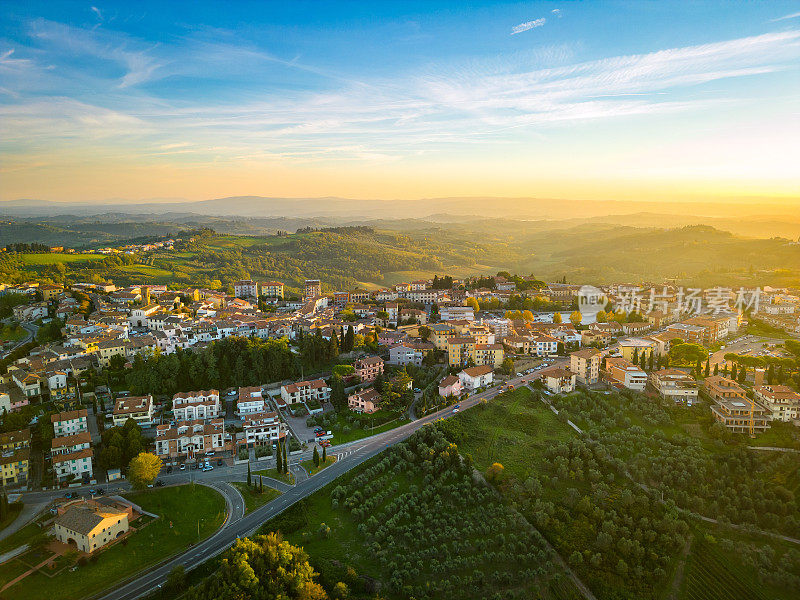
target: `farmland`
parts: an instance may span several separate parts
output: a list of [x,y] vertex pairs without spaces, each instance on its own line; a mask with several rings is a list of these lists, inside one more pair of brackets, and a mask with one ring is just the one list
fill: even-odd
[[381,594],[391,598],[483,598],[499,594],[504,598],[576,598],[578,594],[538,534],[519,514],[504,507],[490,488],[472,478],[470,461],[462,461],[456,447],[448,443],[435,428],[425,428],[406,441],[383,453],[266,524],[263,531],[280,530],[289,541],[303,546],[320,572],[322,583],[345,581],[358,598],[374,596],[374,580],[381,581]]

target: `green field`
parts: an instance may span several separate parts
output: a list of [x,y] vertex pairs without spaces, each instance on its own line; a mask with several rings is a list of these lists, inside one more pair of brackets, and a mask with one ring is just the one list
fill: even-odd
[[174,487],[157,488],[127,495],[129,499],[138,504],[145,510],[161,516],[130,536],[127,544],[117,543],[99,554],[97,562],[90,562],[73,572],[66,569],[52,577],[36,572],[11,587],[4,593],[10,598],[23,598],[27,600],[76,600],[93,595],[121,582],[143,569],[181,551],[214,533],[223,524],[226,514],[225,501],[219,493],[210,488],[200,485],[185,485]]
[[558,420],[557,416],[541,402],[537,400],[529,388],[523,387],[499,395],[492,400],[474,407],[440,423],[447,436],[457,443],[462,454],[469,453],[479,469],[484,470],[492,463],[499,462],[504,465],[506,472],[523,481],[531,472],[540,472],[540,463],[533,458],[555,441],[567,441],[577,435],[568,425]]
[[252,472],[254,473],[251,474],[255,476],[260,475],[291,485],[295,485],[295,476],[291,473],[279,473],[275,467],[270,469],[264,469]]
[[33,266],[52,265],[60,263],[74,263],[106,259],[106,255],[98,254],[84,254],[78,253],[74,254],[58,253],[30,253],[28,254],[20,254],[19,256],[24,264]]
[[537,532],[499,501],[493,490],[473,478],[471,466],[461,461],[457,451],[434,427],[425,427],[406,441],[370,460],[265,524],[261,531],[280,531],[289,542],[303,546],[327,590],[338,580],[348,584],[353,598],[375,598],[373,579],[380,582],[380,596],[391,599],[410,598],[442,599],[525,598],[562,599],[578,597],[570,581],[565,578]]
[[315,466],[313,460],[311,459],[301,462],[301,466],[306,470],[309,476],[313,476],[320,471],[336,462],[336,458],[332,456],[327,456],[325,463],[320,460],[319,466]]
[[0,521],[0,531],[1,531],[15,520],[23,508],[23,504],[20,502],[17,502],[9,504],[9,510],[5,517]]
[[263,493],[260,493],[254,489],[258,484],[258,477],[253,477],[253,487],[249,487],[245,482],[234,482],[230,483],[239,490],[244,500],[246,508],[246,512],[248,513],[273,500],[282,494],[279,491],[269,487],[265,487]]

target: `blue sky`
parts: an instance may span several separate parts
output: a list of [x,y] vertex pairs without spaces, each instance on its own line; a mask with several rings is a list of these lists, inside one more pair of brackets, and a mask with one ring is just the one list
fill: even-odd
[[101,201],[107,198],[200,198],[239,194],[302,196],[337,195],[367,198],[481,195],[618,198],[798,197],[800,141],[800,2],[729,3],[723,2],[325,3],[321,2],[149,3],[8,2],[0,6],[0,151],[0,197]]

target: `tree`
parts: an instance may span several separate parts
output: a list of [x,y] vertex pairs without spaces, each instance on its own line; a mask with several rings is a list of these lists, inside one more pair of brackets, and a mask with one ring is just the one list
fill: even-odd
[[514,361],[510,358],[505,358],[501,365],[501,369],[505,375],[512,375],[514,371]]
[[248,488],[252,487],[252,480],[250,464],[248,461],[247,478],[247,484]]
[[707,358],[704,370],[704,376],[707,377],[710,375],[710,358]]
[[713,371],[713,375],[716,376],[719,374],[719,363],[715,363]]
[[280,539],[276,532],[266,535],[240,539],[223,555],[215,572],[196,586],[187,591],[184,596],[185,600],[233,600],[245,598],[256,600],[327,600],[328,595],[316,579],[318,575],[309,563],[307,554],[300,548]]
[[570,320],[572,323],[576,328],[581,324],[582,320],[582,315],[578,310],[574,311],[570,314]]
[[737,381],[740,383],[744,383],[746,380],[746,367],[743,365],[741,365],[738,374]]
[[177,596],[187,588],[187,576],[185,568],[183,565],[177,565],[171,569],[168,575],[166,583],[166,589],[176,596]]
[[278,473],[283,473],[282,456],[282,445],[279,439],[276,445],[276,469]]
[[154,482],[160,472],[162,465],[162,460],[156,454],[145,452],[141,452],[131,460],[128,467],[127,477],[135,489],[143,489]]
[[596,314],[595,319],[597,323],[603,323],[607,322],[608,318],[607,314],[603,309]]
[[474,312],[479,312],[480,308],[479,304],[477,299],[473,297],[468,297],[465,302],[465,306],[467,306],[472,307]]
[[555,312],[553,316],[553,323],[560,324],[562,323],[562,316],[560,312]]
[[487,470],[486,475],[487,480],[493,483],[498,481],[502,476],[504,472],[504,466],[500,463],[496,462],[489,466]]
[[736,380],[737,378],[737,364],[735,363],[734,362],[731,368],[730,375],[731,379]]
[[334,407],[338,411],[344,411],[347,407],[347,400],[344,383],[342,377],[337,374],[333,376],[331,383],[331,395],[330,400]]
[[327,462],[327,451],[326,447],[323,447],[322,458],[322,462],[323,464]]
[[315,467],[319,467],[320,463],[320,456],[318,450],[318,448],[315,444],[313,454],[313,462]]

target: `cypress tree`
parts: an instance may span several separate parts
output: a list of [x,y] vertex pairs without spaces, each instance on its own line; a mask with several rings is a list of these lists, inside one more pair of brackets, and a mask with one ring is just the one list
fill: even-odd
[[259,493],[263,493],[263,478],[260,474],[259,477]]
[[320,463],[320,457],[317,446],[315,444],[313,455],[313,462],[315,466],[315,467],[319,467]]
[[704,373],[705,377],[708,377],[710,374],[710,358],[707,358],[707,360],[705,366]]
[[742,365],[739,370],[738,376],[738,380],[740,383],[744,383],[746,379],[746,366]]
[[281,445],[280,440],[277,442],[276,453],[276,469],[278,473],[283,473],[282,460]]
[[326,447],[323,447],[322,458],[322,462],[325,463],[327,459],[327,454]]
[[736,380],[737,378],[737,364],[735,363],[734,362],[731,368],[730,375],[731,379]]
[[252,487],[252,483],[251,470],[250,464],[248,461],[247,481],[247,484],[248,488]]
[[713,373],[716,377],[719,373],[719,363],[716,363],[714,367]]

